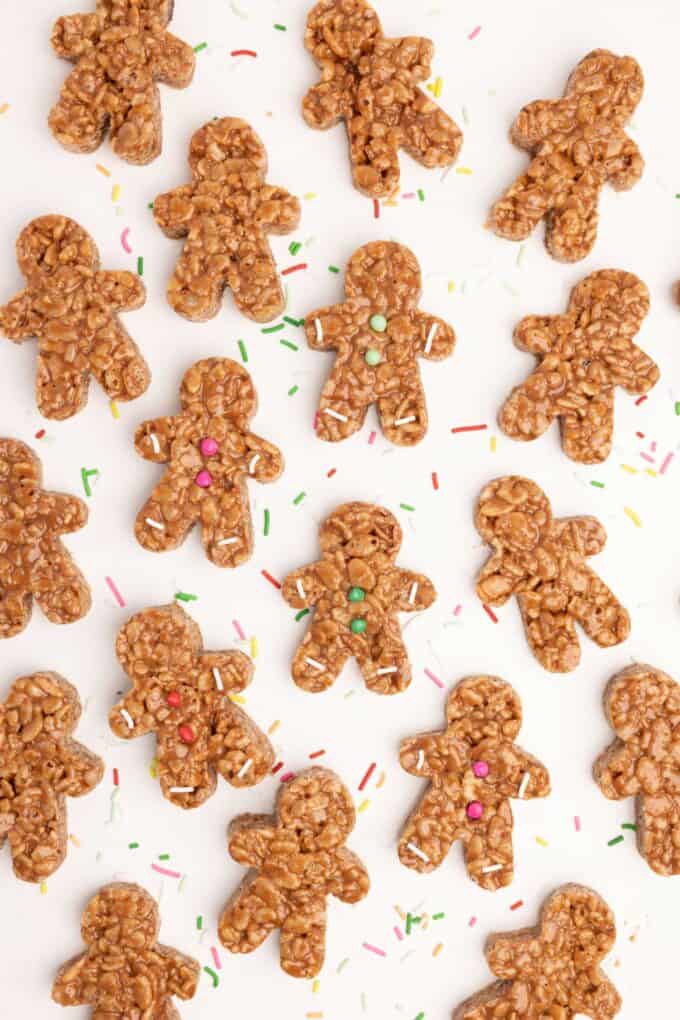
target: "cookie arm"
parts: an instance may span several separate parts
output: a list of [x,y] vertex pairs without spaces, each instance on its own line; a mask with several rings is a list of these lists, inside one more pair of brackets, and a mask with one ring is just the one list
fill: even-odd
[[[345,74],[341,73],[333,77],[323,80],[308,90],[303,100],[302,107],[304,119],[310,127],[322,130],[328,129],[336,125],[344,118],[351,116],[351,104],[348,99],[348,84]],[[332,72],[335,65],[331,63],[330,68]]]
[[79,530],[87,523],[89,511],[86,504],[80,498],[60,493],[42,491],[38,497],[37,514],[49,521],[49,530],[54,534],[68,534]]
[[[156,720],[151,713],[145,711],[144,702],[151,694],[151,689],[133,689],[112,708],[109,714],[109,726],[113,733],[121,739],[132,739],[153,732],[156,728]],[[159,702],[162,695],[159,687]]]
[[343,322],[342,305],[338,304],[314,311],[305,317],[305,323],[304,327],[308,345],[312,350],[324,351],[337,350],[339,342],[345,334],[342,328]]
[[282,473],[284,464],[283,455],[278,448],[266,440],[250,432],[245,435],[245,440],[248,450],[246,457],[246,468],[249,476],[261,483],[266,484],[277,480]]
[[314,607],[321,597],[326,586],[322,584],[317,575],[317,565],[316,563],[292,572],[285,578],[282,587],[282,595],[286,602],[292,607],[297,609]]
[[623,387],[629,394],[634,395],[644,394],[651,390],[658,380],[660,375],[659,367],[643,350],[633,343],[628,343],[623,358],[620,350],[612,349],[605,359],[612,376],[612,382],[616,385]]
[[549,135],[555,131],[555,107],[562,101],[558,100],[537,100],[523,106],[511,127],[511,138],[514,144],[525,150],[532,151]]
[[358,856],[346,847],[340,847],[335,854],[335,870],[329,882],[327,889],[328,893],[346,903],[356,903],[363,899],[368,893],[370,885],[369,875],[365,866]]
[[71,797],[78,797],[89,793],[96,787],[103,777],[104,771],[104,762],[78,742],[72,741],[62,748],[62,759],[64,766],[64,775],[56,780],[56,788],[59,792]]
[[268,231],[277,234],[287,234],[298,226],[301,215],[301,207],[299,199],[289,193],[286,189],[269,185],[263,185],[259,192],[259,204],[255,216],[255,222]]
[[227,701],[223,708],[217,710],[209,746],[209,756],[220,775],[231,785],[236,788],[253,786],[262,781],[268,774],[274,763],[274,751],[268,739],[255,723],[238,706]]
[[415,346],[416,354],[429,360],[437,361],[442,360],[452,355],[455,347],[456,337],[454,330],[448,323],[438,317],[429,315],[425,313],[418,313],[415,320],[417,331]]
[[573,324],[569,316],[538,316],[532,315],[522,319],[515,328],[513,335],[514,344],[520,350],[529,352],[539,355],[545,355],[552,352],[560,336],[573,328]]
[[52,987],[52,997],[54,1001],[63,1006],[94,1005],[98,992],[99,967],[95,961],[85,952],[62,965]]
[[558,542],[587,557],[601,553],[605,547],[607,539],[606,530],[596,517],[589,516],[558,519],[552,523],[555,536]]
[[165,967],[166,986],[168,995],[177,997],[184,1000],[192,999],[196,992],[201,971],[199,963],[195,959],[164,945],[157,945],[157,952],[162,956]]
[[405,612],[423,611],[433,604],[436,599],[436,591],[431,581],[424,575],[402,569],[395,569],[394,578],[397,594],[393,606],[396,611]]
[[402,769],[412,775],[423,778],[431,778],[441,772],[451,755],[451,748],[445,732],[430,732],[407,738],[401,742],[399,750],[399,761]]
[[178,424],[180,420],[180,416],[175,417],[163,417],[145,421],[137,429],[135,435],[135,450],[145,459],[157,463],[165,463],[170,460],[172,443],[176,437]]
[[94,283],[97,296],[107,308],[113,311],[130,311],[140,308],[146,301],[146,288],[138,275],[128,271],[100,271],[95,276]]
[[252,662],[246,655],[238,651],[207,651],[200,655],[198,662],[201,674],[208,678],[208,690],[213,688],[218,692],[223,691],[231,693],[237,693],[243,691],[251,682],[254,670]]
[[608,800],[622,800],[632,796],[638,796],[643,790],[637,774],[639,755],[633,752],[629,746],[622,741],[616,740],[597,760],[593,768],[593,776],[601,791]]
[[626,136],[625,140],[619,152],[606,161],[605,166],[610,185],[616,190],[630,190],[640,179],[644,170],[644,160],[636,143],[630,138]]
[[169,192],[160,195],[155,198],[153,205],[153,213],[157,224],[168,237],[175,238],[181,238],[188,233],[190,220],[194,217],[193,194],[194,188],[192,184],[187,184],[178,187]]
[[522,577],[514,577],[509,573],[503,572],[504,551],[498,551],[491,556],[478,575],[476,587],[477,595],[483,603],[498,607],[504,605],[512,595],[517,593],[521,588]]
[[497,785],[498,793],[505,797],[525,800],[545,797],[550,794],[550,777],[547,768],[537,759],[514,744],[506,759],[509,765],[507,771]]
[[505,980],[515,980],[524,971],[520,961],[539,958],[542,951],[540,938],[530,939],[517,939],[512,936],[492,935],[487,941],[485,948],[485,953],[488,965],[493,974]]
[[76,61],[94,47],[100,33],[101,26],[99,16],[95,13],[90,14],[77,14],[61,17],[56,21],[52,31],[51,42],[53,49],[59,57],[72,61]]
[[192,47],[171,33],[166,31],[162,35],[158,44],[154,48],[151,58],[154,77],[159,81],[167,85],[177,88],[183,88],[189,85],[192,80],[195,69],[195,55]]
[[0,332],[8,339],[14,342],[19,343],[31,337],[35,337],[40,330],[42,316],[34,309],[32,299],[29,290],[24,290],[11,299],[5,306],[0,306]]
[[269,852],[270,847],[276,837],[277,830],[270,816],[262,815],[247,815],[234,819],[230,825],[228,835],[228,847],[230,855],[237,863],[254,868],[262,868]]

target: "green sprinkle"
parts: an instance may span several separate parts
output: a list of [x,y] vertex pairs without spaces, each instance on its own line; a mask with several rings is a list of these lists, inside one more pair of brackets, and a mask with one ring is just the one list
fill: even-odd
[[415,511],[415,507],[411,505],[403,503],[400,503],[399,505],[401,509],[412,512]]
[[416,924],[421,922],[422,918],[421,916],[415,916],[411,918],[411,922],[412,924]]
[[637,826],[634,824],[628,823],[624,823],[621,827],[622,829],[632,831],[637,831]]
[[270,513],[269,509],[264,509],[264,518],[263,533],[265,537],[269,535],[270,527]]
[[410,913],[407,913],[406,923],[405,928],[406,935],[410,935],[411,931],[412,918]]
[[196,919],[196,924],[197,930],[201,931],[203,927],[203,919],[202,915],[198,915]]
[[159,855],[158,859],[162,861],[166,861],[171,859],[169,854],[161,854],[163,855]]
[[624,837],[620,835],[616,837],[609,841],[607,845],[610,847],[618,844],[624,841]]
[[275,30],[282,31],[287,31],[287,27],[281,24],[274,24],[273,26]]
[[340,272],[340,270],[337,266],[331,265],[329,265],[328,268],[329,271],[336,274]]
[[436,914],[432,915],[432,920],[437,920],[445,918],[445,913],[441,912]]
[[289,348],[294,351],[299,351],[299,347],[293,343],[289,341],[285,340],[280,340],[280,344]]
[[143,277],[144,273],[144,260],[143,256],[139,256],[137,262],[137,272],[140,277]]
[[208,45],[207,42],[203,42],[194,47],[194,53],[198,53],[206,49]]
[[179,591],[174,595],[174,599],[180,601],[185,602],[198,601],[198,595],[183,592]]
[[290,388],[288,392],[288,396],[292,396],[298,391],[299,387],[295,384],[294,386]]
[[304,319],[295,319],[284,315],[284,322],[285,322],[296,327],[300,327],[304,325]]
[[298,505],[302,502],[306,495],[307,494],[303,491],[297,495],[293,501],[293,505]]
[[141,845],[137,842],[133,842],[133,843],[128,844],[128,848],[132,850],[133,849],[137,849]]
[[674,408],[676,416],[680,416],[680,400],[679,402],[675,402]]
[[151,210],[155,209],[154,208],[154,204],[153,202],[149,202],[147,207]]
[[425,1020],[425,1012],[421,1011],[415,1018],[415,1020]]
[[85,468],[81,468],[81,478],[85,494],[89,499],[92,495],[92,490],[89,481],[90,477],[99,475],[99,471],[96,469],[89,470]]
[[217,988],[219,984],[219,977],[215,971],[211,967],[206,966],[202,969],[211,976],[213,983],[213,988]]
[[425,199],[425,194],[423,190],[418,188],[417,192],[418,198],[422,203]]
[[591,480],[590,485],[596,487],[601,488],[605,487],[604,483],[599,482],[597,481]]
[[263,328],[261,331],[264,334],[271,334],[282,330],[286,327],[283,322],[276,325],[277,326]]
[[302,242],[292,241],[289,246],[289,253],[292,255],[296,255],[301,250],[302,246]]
[[241,355],[242,359],[244,363],[248,363],[248,354],[247,349],[242,339],[238,340],[238,345]]
[[295,617],[295,621],[298,622],[306,615],[310,614],[310,609],[306,608],[298,612]]

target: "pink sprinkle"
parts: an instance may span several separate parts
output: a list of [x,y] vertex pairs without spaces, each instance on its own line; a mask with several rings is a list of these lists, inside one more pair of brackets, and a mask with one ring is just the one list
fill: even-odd
[[402,199],[406,200],[415,198],[415,192],[411,192],[409,193],[405,193],[401,195]]
[[403,941],[404,937],[401,931],[398,926],[394,925],[393,930],[396,936],[399,941]]
[[668,467],[674,456],[673,451],[667,454],[662,463],[659,470],[659,474],[664,474]]
[[581,830],[581,820],[579,816],[574,816],[574,822],[575,830],[578,832],[582,831]]
[[425,668],[424,671],[426,675],[434,683],[441,689],[443,689],[444,685],[439,678],[435,675],[427,668]]
[[651,450],[652,452],[656,452],[657,448],[657,443],[656,441],[652,441],[651,444]]
[[457,617],[460,613],[462,609],[462,604],[457,604],[453,612],[453,615]]
[[366,942],[363,943],[363,948],[377,955],[382,957],[386,957],[386,952],[378,947]]
[[[126,604],[123,598],[114,582],[111,578],[107,576],[105,580],[108,586],[117,602],[120,607],[125,607]],[[672,456],[672,454],[668,456]]]
[[371,446],[374,442],[377,434],[376,431],[372,431],[369,436],[368,443]]
[[645,459],[647,462],[651,463],[655,463],[655,458],[644,452],[640,453],[641,458]]
[[122,246],[127,254],[132,254],[132,249],[129,244],[127,238],[130,232],[130,228],[126,227],[123,231],[120,238]]
[[477,922],[477,920],[476,916],[471,916],[468,925],[471,928],[475,926]]
[[318,410],[315,414],[313,422],[313,430],[316,431],[318,427],[319,417],[319,412]]
[[177,879],[181,878],[181,873],[162,867],[153,862],[150,867],[157,872],[168,877]]
[[471,40],[475,39],[479,34],[481,31],[481,26],[476,26],[468,36],[468,39]]
[[280,782],[285,783],[289,781],[295,777],[295,773],[293,771],[289,771],[280,777]]
[[211,947],[211,952],[216,969],[221,970],[221,961],[217,950],[215,947]]
[[234,619],[232,622],[238,636],[240,640],[246,640],[246,635],[243,630],[238,620]]

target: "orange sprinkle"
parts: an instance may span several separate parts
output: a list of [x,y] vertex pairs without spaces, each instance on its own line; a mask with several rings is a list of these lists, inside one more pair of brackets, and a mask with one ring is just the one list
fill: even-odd
[[276,732],[280,725],[280,720],[276,719],[269,728],[268,731],[268,735],[271,735]]
[[10,107],[10,104],[6,103],[3,103],[0,107],[0,115],[4,114]]
[[438,956],[441,951],[443,948],[443,943],[440,942],[434,947],[432,955],[434,957]]
[[98,163],[95,165],[97,170],[105,176],[110,178],[111,174],[110,171],[108,171],[105,167]]

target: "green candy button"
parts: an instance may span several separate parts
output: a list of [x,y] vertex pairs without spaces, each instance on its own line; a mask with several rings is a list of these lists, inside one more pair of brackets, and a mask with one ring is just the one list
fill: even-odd
[[362,602],[365,598],[365,592],[363,588],[357,587],[353,587],[349,590],[347,598],[351,602]]
[[367,349],[365,356],[365,360],[368,365],[372,367],[377,366],[381,361],[381,356],[379,351],[375,349]]
[[350,627],[351,631],[355,634],[360,634],[364,633],[367,627],[366,620],[360,618],[356,618],[351,621]]
[[383,314],[373,314],[369,320],[369,327],[376,332],[385,332],[387,328],[387,320]]

